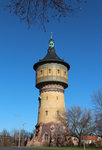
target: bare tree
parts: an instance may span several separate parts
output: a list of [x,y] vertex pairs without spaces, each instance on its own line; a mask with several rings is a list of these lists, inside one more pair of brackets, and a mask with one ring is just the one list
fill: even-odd
[[34,25],[40,22],[44,29],[45,31],[45,23],[50,21],[51,18],[57,18],[59,20],[64,17],[66,17],[77,10],[80,10],[83,4],[87,2],[87,0],[55,0],[10,0],[9,5],[8,3],[7,8],[9,8],[9,12],[11,13],[12,12],[19,17],[21,21],[27,21],[28,25],[34,24]]
[[97,90],[97,91],[93,93],[92,97],[92,101],[94,105],[94,111],[95,119],[94,117],[95,121],[96,129],[96,133],[101,136],[102,136],[102,91],[101,90]]
[[1,133],[1,141],[4,147],[7,143],[6,138],[6,137],[10,136],[9,132],[5,129],[3,129],[3,131]]
[[5,129],[1,132],[1,134],[3,137],[10,136],[9,132]]
[[[32,137],[34,133],[32,132],[27,131],[25,130],[21,130],[21,138],[26,138],[24,137],[28,138],[32,138]],[[16,139],[19,138],[19,130],[15,129],[13,129],[10,134],[10,135]]]
[[69,132],[67,131],[69,130],[68,125],[66,119],[66,114],[61,110],[60,109],[56,115],[56,118],[57,122],[51,125],[50,128],[50,138],[49,145],[52,146],[54,145],[57,146],[55,145],[59,146],[63,146],[66,138],[66,135],[67,137]]
[[68,109],[67,113],[66,117],[67,115],[67,121],[69,126],[70,134],[71,135],[77,137],[79,140],[79,145],[81,145],[81,140],[84,135],[88,135],[92,133],[93,129],[92,119],[91,115],[91,111],[86,109],[83,109],[79,106],[75,106],[71,107],[70,109]]
[[59,124],[57,125],[56,123],[55,127],[54,138],[56,142],[56,145],[59,146],[63,146],[66,138],[67,135],[68,137],[68,132],[69,134],[68,129],[68,124]]

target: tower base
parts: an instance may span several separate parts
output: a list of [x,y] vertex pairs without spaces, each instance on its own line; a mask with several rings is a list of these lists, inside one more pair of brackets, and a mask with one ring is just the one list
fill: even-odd
[[68,142],[68,125],[66,126],[61,124],[61,123],[50,122],[48,123],[41,123],[36,125],[36,128],[34,136],[31,141],[29,139],[27,145],[28,147],[37,146],[67,146]]

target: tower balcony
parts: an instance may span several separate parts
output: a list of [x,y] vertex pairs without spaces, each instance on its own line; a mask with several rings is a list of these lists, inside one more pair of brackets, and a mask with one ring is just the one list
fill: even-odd
[[48,82],[48,84],[53,83],[58,83],[63,85],[65,89],[66,88],[68,87],[68,79],[64,78],[66,77],[52,76],[43,76],[45,77],[40,77],[36,79],[36,87],[38,88],[42,86],[43,84],[47,84]]

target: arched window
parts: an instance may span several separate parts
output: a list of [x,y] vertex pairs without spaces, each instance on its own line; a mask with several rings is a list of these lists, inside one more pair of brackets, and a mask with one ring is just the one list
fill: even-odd
[[64,71],[64,75],[66,75],[66,71]]
[[57,110],[57,115],[59,115],[59,110]]
[[56,96],[57,101],[58,100],[58,96]]
[[45,138],[44,136],[45,141],[48,141],[48,134],[45,134]]
[[43,70],[41,70],[40,73],[41,75],[43,72]]
[[48,100],[48,96],[46,96],[46,100]]
[[46,109],[45,113],[46,111],[46,117],[48,115],[48,111]]
[[58,75],[60,72],[59,68],[57,71]]
[[51,73],[51,69],[49,69],[49,73]]

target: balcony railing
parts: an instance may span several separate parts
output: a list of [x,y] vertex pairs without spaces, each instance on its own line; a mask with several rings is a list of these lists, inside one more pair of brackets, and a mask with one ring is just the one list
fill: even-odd
[[41,82],[52,81],[56,81],[63,82],[67,84],[68,84],[68,79],[65,78],[60,76],[42,76],[44,77],[40,77],[36,79],[36,84],[40,83]]

